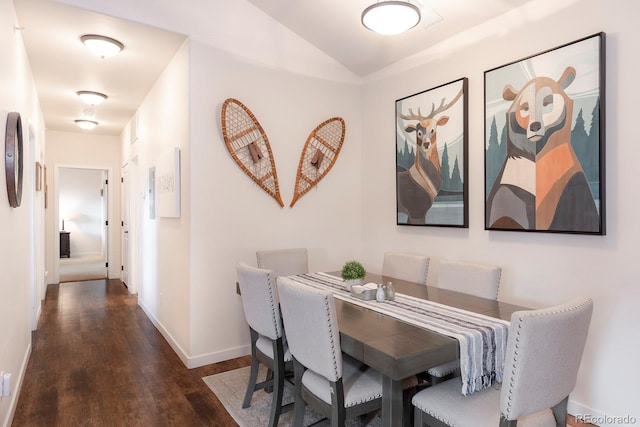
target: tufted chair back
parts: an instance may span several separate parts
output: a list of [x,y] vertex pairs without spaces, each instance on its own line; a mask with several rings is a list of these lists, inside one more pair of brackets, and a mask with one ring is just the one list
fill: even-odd
[[273,271],[274,277],[301,274],[309,273],[308,260],[308,252],[306,248],[288,248],[286,249],[264,250],[256,251],[257,263],[258,267],[271,270]]
[[514,420],[523,415],[533,413],[553,406],[567,397],[574,388],[586,340],[593,308],[593,301],[585,296],[548,309],[516,312],[512,314],[504,371],[504,379],[500,396],[500,411],[505,420]]
[[241,262],[237,266],[237,276],[242,298],[242,302],[246,320],[250,327],[259,334],[267,337],[273,341],[283,336],[283,326],[279,311],[273,274],[270,270],[256,268]]
[[437,286],[441,288],[473,295],[480,297],[496,300],[497,299],[502,270],[501,267],[460,261],[442,260],[439,269]]
[[280,296],[281,309],[287,333],[289,348],[294,358],[308,369],[324,377],[329,381],[335,382],[342,378],[342,369],[343,365],[339,333],[333,297],[330,293],[299,284],[285,277],[281,277],[278,281],[278,288]]
[[422,255],[398,252],[385,252],[383,262],[382,275],[391,277],[416,283],[426,284],[428,270],[429,266],[430,258]]

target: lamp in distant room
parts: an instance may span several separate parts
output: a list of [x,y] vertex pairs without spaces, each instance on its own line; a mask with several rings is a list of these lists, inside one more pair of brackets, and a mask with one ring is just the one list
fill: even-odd
[[114,56],[124,49],[124,44],[117,40],[112,38],[100,35],[89,34],[81,36],[82,43],[94,54],[103,58]]
[[379,1],[369,6],[362,12],[361,19],[362,24],[367,28],[375,32],[385,35],[394,35],[402,33],[416,26],[421,21],[421,12],[419,8],[408,1],[390,0]]
[[107,95],[98,92],[90,91],[78,91],[77,94],[80,99],[85,103],[93,106],[102,104],[107,98]]

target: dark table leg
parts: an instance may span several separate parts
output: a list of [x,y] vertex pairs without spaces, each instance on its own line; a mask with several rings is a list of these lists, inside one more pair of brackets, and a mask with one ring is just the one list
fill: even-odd
[[385,427],[397,427],[403,425],[403,380],[395,380],[383,375],[382,417],[382,425]]

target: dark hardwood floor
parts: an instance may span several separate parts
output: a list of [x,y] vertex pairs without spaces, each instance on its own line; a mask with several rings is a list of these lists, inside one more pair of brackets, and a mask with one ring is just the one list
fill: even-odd
[[[38,330],[33,333],[33,346],[12,426],[119,426],[238,426],[203,381],[202,377],[249,365],[249,356],[188,370],[137,304],[137,296],[130,296],[120,280],[96,280],[83,282],[72,282],[48,286]],[[566,422],[571,426],[582,425],[569,416]]]
[[39,327],[33,334],[33,346],[12,426],[237,426],[235,422],[201,378],[205,376],[249,365],[249,356],[188,370],[137,304],[137,296],[130,296],[120,280],[96,280],[49,285],[43,307]]

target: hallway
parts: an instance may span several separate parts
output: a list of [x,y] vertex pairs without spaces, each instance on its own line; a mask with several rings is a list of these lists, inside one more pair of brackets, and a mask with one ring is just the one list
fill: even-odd
[[82,282],[72,282],[48,286],[38,330],[33,333],[32,350],[12,426],[75,426],[79,425],[100,426],[232,426],[237,425],[203,381],[202,377],[248,365],[249,358],[245,357],[188,370],[138,305],[136,296],[130,296],[120,280],[95,280]]

